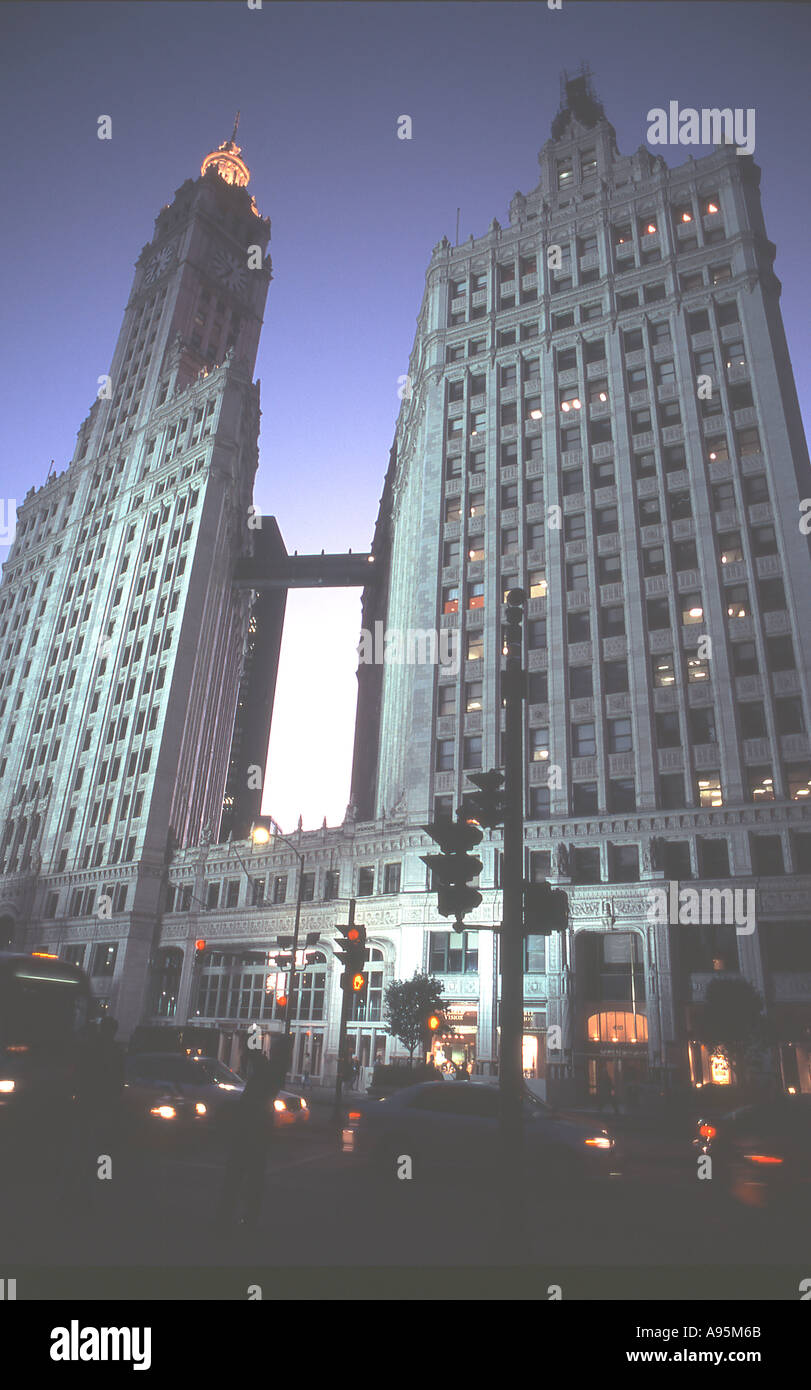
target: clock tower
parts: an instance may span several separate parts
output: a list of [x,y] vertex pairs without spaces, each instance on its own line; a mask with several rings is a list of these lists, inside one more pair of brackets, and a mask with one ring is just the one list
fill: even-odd
[[[140,252],[109,374],[99,379],[98,396],[80,429],[72,462],[25,498],[0,588],[0,645],[4,674],[0,703],[0,914],[6,937],[25,947],[73,948],[126,1033],[140,1015],[171,848],[205,844],[219,829],[240,680],[252,624],[252,593],[233,588],[234,567],[253,550],[253,483],[258,461],[259,385],[252,378],[271,272],[267,251],[271,224],[256,208],[234,126],[233,136],[204,158],[199,178],[187,180],[155,219],[153,239]],[[37,624],[19,622],[36,610]]]

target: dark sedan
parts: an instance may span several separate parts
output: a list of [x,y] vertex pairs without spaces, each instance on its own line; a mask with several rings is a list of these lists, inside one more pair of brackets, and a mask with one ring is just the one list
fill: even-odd
[[724,1193],[747,1206],[765,1206],[783,1202],[811,1207],[811,1095],[786,1096],[739,1108],[717,1119],[699,1118],[694,1146],[699,1153],[709,1155],[712,1161],[712,1179]]
[[[385,1175],[394,1176],[401,1155],[410,1157],[413,1178],[431,1169],[449,1168],[460,1175],[473,1169],[492,1169],[499,1160],[501,1141],[499,1119],[500,1095],[497,1087],[481,1084],[456,1085],[444,1082],[429,1082],[406,1088],[382,1100],[353,1103],[348,1113],[344,1135],[344,1148],[370,1158]],[[533,1174],[574,1180],[613,1175],[616,1167],[615,1145],[611,1135],[594,1119],[557,1112],[526,1090],[523,1099],[524,1129],[527,1161]]]
[[[129,1056],[126,1061],[125,1078],[125,1103],[127,1112],[132,1120],[148,1128],[203,1132],[222,1130],[226,1126],[245,1088],[245,1080],[215,1058],[187,1056],[182,1054],[143,1053]],[[273,1103],[275,1126],[282,1127],[306,1123],[309,1118],[307,1103],[301,1096],[282,1090]]]

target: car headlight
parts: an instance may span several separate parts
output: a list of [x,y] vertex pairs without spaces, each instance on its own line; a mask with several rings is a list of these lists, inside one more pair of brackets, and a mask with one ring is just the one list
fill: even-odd
[[196,1114],[201,1116],[207,1114],[207,1108],[205,1104],[201,1102],[197,1102],[195,1105],[195,1110]]
[[9,1094],[15,1090],[15,1084],[14,1080],[8,1079],[0,1080],[0,1093]]
[[169,1119],[176,1118],[177,1112],[173,1106],[166,1104],[150,1108],[150,1114],[157,1116],[163,1119]]
[[613,1146],[613,1142],[609,1136],[605,1135],[601,1135],[586,1138],[583,1142],[586,1146],[593,1147],[600,1149],[609,1149]]
[[308,1106],[306,1101],[303,1097],[300,1100],[300,1108],[303,1110],[307,1110]]
[[274,1102],[274,1108],[277,1112],[281,1112],[287,1110],[286,1102],[280,1099],[276,1099]]

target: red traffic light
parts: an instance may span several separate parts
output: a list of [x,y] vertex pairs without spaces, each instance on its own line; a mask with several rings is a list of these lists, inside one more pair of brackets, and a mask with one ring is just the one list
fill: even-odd
[[277,994],[276,999],[277,1005],[282,1008],[286,1007],[288,1000],[286,994],[282,993],[281,994]]
[[358,943],[361,939],[361,934],[359,928],[355,926],[351,926],[347,928],[345,935],[348,940],[353,943]]
[[356,973],[352,976],[351,985],[353,992],[357,993],[364,989],[366,981],[365,976],[361,973]]
[[200,938],[195,941],[195,949],[198,953],[202,953],[206,948],[206,944],[207,944],[205,939]]

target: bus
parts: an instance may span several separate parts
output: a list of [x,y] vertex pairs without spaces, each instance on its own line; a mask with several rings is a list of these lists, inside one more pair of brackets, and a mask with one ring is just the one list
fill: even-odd
[[45,952],[20,953],[0,950],[0,1156],[10,1157],[14,1151],[30,1153],[30,1143],[58,1135],[69,1118],[75,1085],[76,1064],[80,1035],[94,1013],[89,980],[80,968]]

